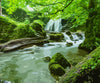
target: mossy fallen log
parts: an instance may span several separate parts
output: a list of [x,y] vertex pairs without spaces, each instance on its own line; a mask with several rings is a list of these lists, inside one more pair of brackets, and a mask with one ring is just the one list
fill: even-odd
[[43,37],[36,37],[32,38],[23,38],[9,41],[9,42],[2,44],[0,44],[0,52],[9,52],[13,51],[24,48],[29,47],[33,45],[37,45],[40,46],[44,44],[44,43],[48,43],[48,39],[43,39]]
[[87,56],[87,57],[83,59],[83,61],[79,63],[69,71],[63,76],[61,78],[59,81],[59,83],[100,83],[100,46],[97,48],[88,55]]

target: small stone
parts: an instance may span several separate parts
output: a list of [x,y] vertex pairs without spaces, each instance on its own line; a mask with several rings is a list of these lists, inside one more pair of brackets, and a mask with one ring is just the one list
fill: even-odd
[[68,40],[66,46],[69,47],[73,45],[73,43],[72,42],[68,42]]
[[48,62],[52,59],[48,56],[47,56],[43,58],[43,61]]
[[70,31],[66,31],[67,36],[68,35],[71,35],[71,32]]

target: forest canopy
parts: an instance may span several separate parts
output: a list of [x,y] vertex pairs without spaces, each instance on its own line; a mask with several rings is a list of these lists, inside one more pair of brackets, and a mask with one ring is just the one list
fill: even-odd
[[6,11],[10,14],[12,14],[17,8],[21,8],[27,11],[29,11],[27,7],[28,6],[32,8],[34,13],[32,14],[36,13],[40,13],[42,14],[41,17],[48,17],[54,19],[62,18],[66,19],[70,17],[74,19],[72,20],[76,20],[73,27],[75,27],[79,25],[81,25],[85,23],[87,18],[88,18],[88,14],[89,12],[88,8],[89,4],[89,0],[2,0],[2,6],[6,8]]

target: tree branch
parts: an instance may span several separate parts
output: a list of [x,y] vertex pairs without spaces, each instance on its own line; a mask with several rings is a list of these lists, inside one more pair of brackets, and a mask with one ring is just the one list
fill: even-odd
[[74,0],[70,0],[72,1],[62,9],[58,10],[54,13],[50,13],[52,14],[55,14],[61,11],[63,12]]

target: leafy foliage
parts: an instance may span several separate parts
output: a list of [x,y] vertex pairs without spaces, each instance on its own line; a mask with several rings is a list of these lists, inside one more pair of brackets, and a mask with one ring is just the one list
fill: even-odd
[[46,34],[41,25],[37,23],[35,23],[35,22],[30,25],[28,24],[20,23],[16,22],[11,19],[7,17],[4,17],[0,16],[0,24],[1,22],[0,27],[0,43],[6,42],[13,39],[23,38],[30,37],[42,36],[46,36]]

